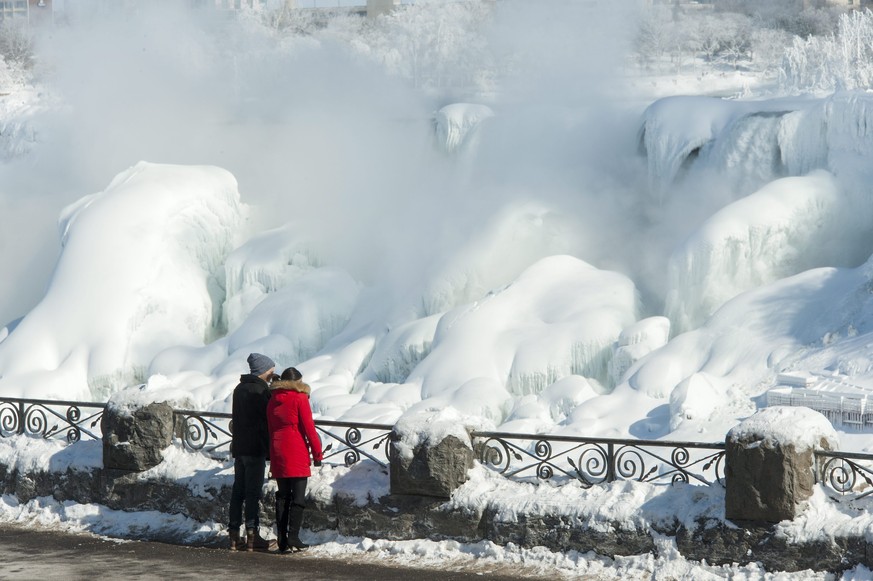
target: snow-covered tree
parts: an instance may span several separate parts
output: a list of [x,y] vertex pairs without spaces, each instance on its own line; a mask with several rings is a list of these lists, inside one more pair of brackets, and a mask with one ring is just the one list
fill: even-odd
[[27,69],[31,67],[33,63],[33,38],[25,25],[18,21],[9,19],[0,21],[0,55],[7,64]]
[[841,16],[836,33],[825,37],[795,38],[793,44],[786,50],[780,72],[780,82],[783,89],[793,92],[848,90],[873,88],[873,12],[867,10],[849,12]]

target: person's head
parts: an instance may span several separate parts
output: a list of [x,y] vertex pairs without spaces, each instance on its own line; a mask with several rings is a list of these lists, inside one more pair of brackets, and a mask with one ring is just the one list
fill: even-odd
[[281,379],[287,381],[296,381],[302,379],[302,373],[294,367],[289,367],[284,370],[281,375]]
[[275,364],[271,358],[259,353],[251,353],[247,359],[250,369],[251,374],[257,376],[266,381],[271,377],[275,368]]

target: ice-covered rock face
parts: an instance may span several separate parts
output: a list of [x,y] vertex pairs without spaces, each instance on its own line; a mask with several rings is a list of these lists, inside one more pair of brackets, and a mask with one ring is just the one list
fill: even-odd
[[[870,155],[873,141],[867,133],[873,101],[867,94],[837,94],[829,98],[715,103],[711,99],[687,98],[658,101],[647,110],[644,132],[649,171],[656,188],[671,194],[670,188],[684,190],[682,199],[668,200],[674,209],[694,202],[694,192],[717,183],[725,190],[726,204],[718,208],[673,251],[669,261],[665,312],[678,332],[699,327],[721,304],[742,292],[818,266],[855,266],[864,261],[873,249],[867,227],[873,215],[873,204],[865,188],[872,170],[861,160]],[[676,182],[679,166],[685,168],[681,189]],[[702,204],[711,203],[709,192],[698,192]]]
[[683,164],[702,147],[715,138],[737,113],[734,104],[720,99],[693,97],[671,97],[658,100],[644,112],[641,140],[648,162],[649,181],[653,192],[659,196],[663,196],[674,180]]
[[786,178],[772,182],[757,192],[723,208],[703,224],[670,258],[666,312],[680,332],[698,327],[721,305],[740,293],[818,266],[829,265],[848,265],[859,257],[845,251],[846,235],[860,231],[861,224],[854,226],[856,206],[831,173],[820,170],[804,177]]
[[63,250],[44,298],[0,345],[0,391],[9,394],[68,399],[106,397],[101,390],[114,383],[134,383],[157,352],[171,345],[201,345],[211,338],[223,298],[223,261],[234,244],[243,212],[235,179],[226,171],[212,167],[169,166],[141,163],[117,176],[104,192],[87,197],[66,210],[61,221]]
[[[401,326],[378,339],[373,355],[356,385],[352,398],[336,379],[315,382],[314,403],[323,413],[345,419],[378,418],[394,420],[401,415],[450,408],[469,416],[479,416],[495,424],[537,416],[544,425],[563,420],[574,407],[608,389],[608,369],[616,339],[637,317],[638,301],[633,283],[620,273],[599,270],[571,256],[553,256],[537,261],[503,289],[496,289],[478,301],[460,306],[442,315],[429,317]],[[317,358],[307,365],[320,365]],[[324,360],[321,366],[334,364]]]
[[[685,174],[704,172],[704,183],[714,173],[731,182],[735,198],[751,192],[773,179],[787,175],[785,165],[796,160],[787,159],[782,150],[789,150],[799,119],[791,114],[817,108],[817,101],[798,99],[780,99],[756,101],[731,101],[707,97],[684,96],[660,99],[648,107],[644,113],[641,131],[641,145],[646,155],[651,192],[662,202],[671,196],[677,180]],[[824,165],[813,164],[807,170]]]
[[[45,300],[19,324],[0,329],[0,393],[88,399],[105,395],[99,388],[145,380],[144,395],[190,392],[194,407],[224,410],[250,350],[268,353],[280,367],[296,365],[313,388],[312,408],[324,417],[390,423],[405,415],[444,409],[520,431],[557,431],[586,435],[690,436],[709,430],[707,439],[717,439],[753,406],[775,372],[812,366],[873,377],[868,334],[873,331],[869,267],[853,268],[872,253],[873,200],[868,196],[872,150],[870,96],[853,94],[815,100],[741,102],[698,98],[667,99],[653,104],[645,114],[645,164],[631,144],[620,151],[599,135],[589,150],[576,137],[588,128],[581,123],[565,134],[563,120],[539,118],[505,124],[500,135],[477,142],[483,157],[463,156],[469,168],[427,147],[428,129],[420,126],[423,163],[452,175],[442,183],[459,189],[458,197],[423,186],[434,173],[405,165],[385,171],[409,172],[402,193],[374,204],[372,183],[353,193],[362,202],[352,209],[325,208],[326,223],[345,211],[353,222],[363,206],[385,215],[419,195],[430,202],[397,215],[398,228],[374,233],[384,244],[368,244],[358,230],[336,240],[314,228],[303,238],[296,212],[283,227],[235,239],[244,213],[233,178],[221,169],[142,164],[118,177],[106,191],[71,206],[62,218],[63,252]],[[464,106],[443,110],[445,143],[463,148],[487,112]],[[375,269],[358,269],[327,250],[331,244],[361,247]],[[639,305],[636,289],[645,286],[646,305]],[[353,189],[357,173],[342,176]],[[423,244],[409,233],[424,230]],[[416,266],[398,269],[395,258]],[[644,188],[646,170],[655,187]],[[313,206],[323,191],[312,188]],[[704,208],[688,220],[686,210]]]

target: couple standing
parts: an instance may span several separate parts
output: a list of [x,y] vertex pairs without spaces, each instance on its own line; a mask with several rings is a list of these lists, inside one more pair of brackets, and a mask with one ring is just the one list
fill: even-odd
[[[302,379],[301,373],[294,367],[286,368],[280,377],[274,375],[275,363],[265,355],[253,353],[247,358],[251,373],[243,375],[233,393],[231,454],[234,458],[234,482],[231,497],[229,520],[230,550],[269,551],[274,545],[259,535],[259,507],[266,467],[266,460],[270,460],[272,478],[277,480],[276,507],[276,520],[279,552],[284,553],[292,549],[300,550],[308,547],[299,538],[305,504],[305,492],[310,471],[310,450],[315,467],[321,465],[322,447],[313,422],[309,399],[310,388]],[[246,533],[244,540],[240,535],[239,527],[244,521]],[[243,522],[243,504],[245,504],[245,518]]]

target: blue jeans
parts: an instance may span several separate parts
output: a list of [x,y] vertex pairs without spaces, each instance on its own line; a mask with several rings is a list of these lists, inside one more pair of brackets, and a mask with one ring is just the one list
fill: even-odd
[[234,481],[231,496],[229,520],[229,528],[237,531],[242,523],[243,503],[245,504],[245,528],[257,528],[259,524],[259,503],[261,498],[264,481],[266,462],[266,458],[258,456],[240,456],[235,458],[234,467]]

